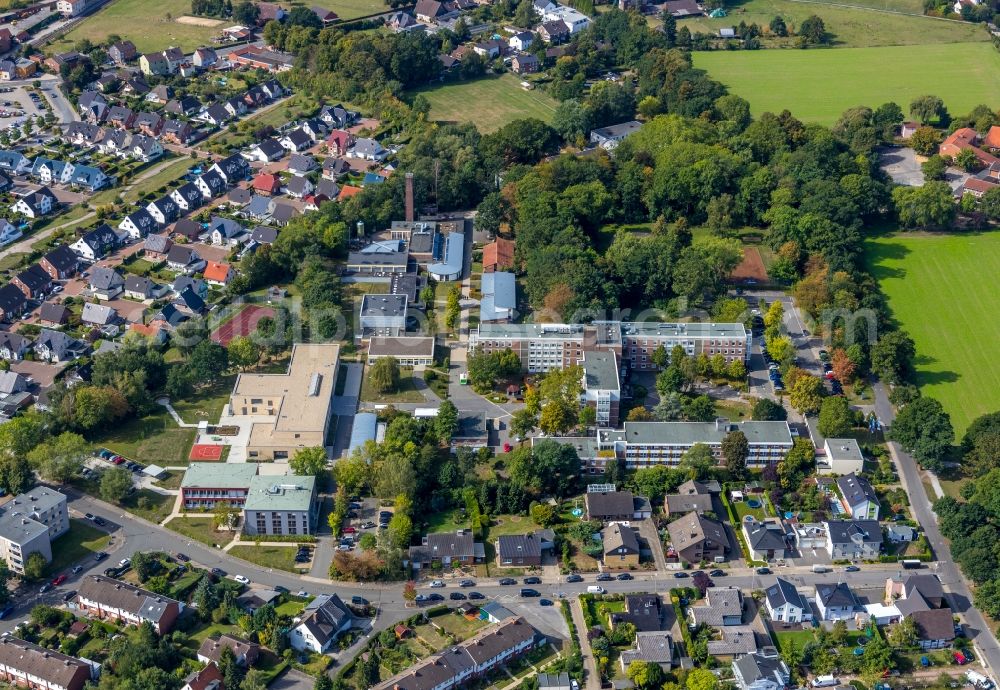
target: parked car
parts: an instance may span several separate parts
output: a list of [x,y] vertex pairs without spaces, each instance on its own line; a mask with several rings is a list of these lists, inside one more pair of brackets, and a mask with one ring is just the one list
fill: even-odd
[[574,573],[567,576],[565,581],[568,583],[577,583],[583,581],[583,576]]
[[608,573],[599,573],[596,578],[596,581],[601,582],[609,581],[613,581],[615,577]]
[[238,583],[246,585],[250,583],[250,579],[243,575],[236,575],[232,578]]
[[44,584],[43,584],[39,591],[39,594],[44,594],[51,590],[53,588],[52,587],[51,583],[46,583]]
[[530,598],[539,597],[540,593],[536,590],[531,588],[522,588],[519,593],[521,597]]
[[674,573],[673,577],[678,579],[687,578],[689,577],[688,573],[687,573],[683,571],[678,571]]
[[505,586],[510,585],[516,585],[517,583],[516,579],[507,577],[508,578],[501,578],[499,581],[499,585]]
[[624,581],[633,580],[634,578],[630,573],[625,572],[618,574],[616,579],[620,581]]
[[432,588],[442,588],[446,586],[444,582],[440,580],[434,580],[428,585]]
[[104,526],[107,522],[102,518],[98,516],[95,516],[93,520],[94,523],[99,526]]
[[443,601],[444,599],[443,595],[436,593],[432,593],[426,596],[429,601]]
[[755,570],[756,574],[761,575],[771,574],[771,572],[772,572],[770,568],[765,566],[766,567],[760,567]]
[[121,559],[119,563],[119,567],[127,567],[131,565],[131,561],[130,558],[125,558]]
[[468,598],[471,600],[480,600],[485,599],[484,595],[478,592],[474,591],[468,593]]
[[61,574],[54,578],[52,582],[52,586],[58,586],[65,582],[67,578],[66,574]]
[[77,594],[77,590],[71,590],[66,592],[63,596],[63,601],[68,602],[74,598]]
[[81,565],[77,565],[72,568],[72,574],[75,574],[74,575],[79,573],[83,570],[83,566]]
[[463,593],[458,591],[450,593],[449,598],[452,600],[466,600],[467,596]]
[[712,577],[722,577],[727,575],[726,571],[719,569],[714,569],[708,574]]
[[524,578],[523,583],[526,584],[541,584],[542,582],[541,578],[536,576],[532,576]]
[[850,565],[844,568],[845,572],[856,572],[860,571],[861,567],[854,565]]
[[538,603],[542,606],[552,606],[553,602],[550,600],[546,598],[542,598]]
[[357,532],[356,528],[352,526],[349,526],[342,529],[343,533],[348,534],[353,534]]
[[459,586],[465,588],[470,587],[474,587],[476,582],[470,579],[464,579],[459,582]]
[[88,520],[94,520],[94,515],[90,513],[86,513],[84,517]]
[[189,557],[183,553],[179,552],[175,553],[175,558],[179,561],[183,562],[187,562],[191,560],[190,559]]
[[102,551],[95,554],[95,562],[99,562],[103,560],[108,557],[108,553]]

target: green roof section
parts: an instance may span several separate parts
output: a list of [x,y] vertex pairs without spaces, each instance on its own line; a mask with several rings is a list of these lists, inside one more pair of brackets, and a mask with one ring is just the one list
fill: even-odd
[[273,475],[253,476],[244,505],[245,510],[268,511],[310,511],[316,488],[316,476]]
[[228,489],[247,488],[257,473],[257,465],[252,463],[215,463],[201,462],[191,464],[186,471],[181,484],[181,488],[223,488]]

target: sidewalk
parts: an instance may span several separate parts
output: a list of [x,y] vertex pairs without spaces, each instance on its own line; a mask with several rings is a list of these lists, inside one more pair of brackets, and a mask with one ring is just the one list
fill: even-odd
[[169,414],[180,427],[185,428],[197,428],[198,424],[184,422],[183,420],[170,403],[169,398],[162,397],[155,400],[158,404],[166,408]]
[[600,690],[601,685],[600,680],[587,634],[588,628],[585,622],[581,605],[578,596],[569,600],[572,617],[578,636],[586,675],[584,687],[588,690]]

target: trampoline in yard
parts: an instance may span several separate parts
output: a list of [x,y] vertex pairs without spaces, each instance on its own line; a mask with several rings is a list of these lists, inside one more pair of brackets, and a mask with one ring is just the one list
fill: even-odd
[[746,502],[747,507],[753,509],[758,509],[762,507],[762,502],[757,499],[748,499]]

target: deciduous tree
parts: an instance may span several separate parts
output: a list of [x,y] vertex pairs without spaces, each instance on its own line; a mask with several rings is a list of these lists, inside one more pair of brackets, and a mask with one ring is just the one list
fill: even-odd
[[299,449],[289,461],[289,465],[294,474],[301,476],[314,476],[318,475],[325,469],[328,459],[327,453],[325,448],[321,446]]

